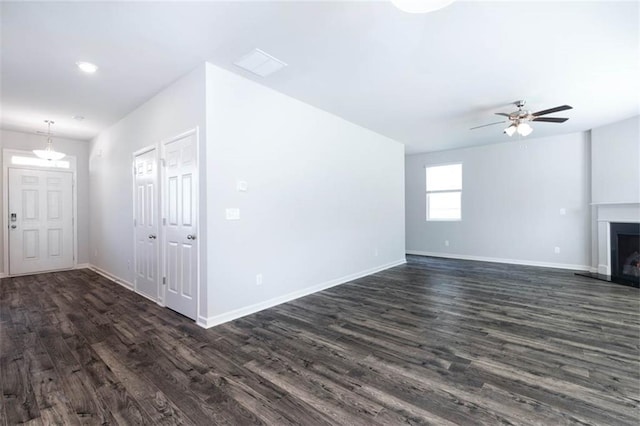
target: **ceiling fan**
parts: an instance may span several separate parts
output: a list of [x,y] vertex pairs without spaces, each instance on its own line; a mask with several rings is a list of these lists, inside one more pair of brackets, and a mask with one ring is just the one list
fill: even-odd
[[510,122],[509,126],[502,131],[510,137],[516,132],[522,136],[528,136],[533,130],[529,123],[533,121],[555,123],[562,123],[568,120],[568,118],[550,117],[542,117],[545,115],[572,109],[570,105],[564,105],[532,113],[524,109],[525,104],[525,100],[519,100],[513,103],[519,109],[511,113],[494,113],[497,115],[507,117],[507,120],[496,122],[474,127],[469,130],[472,130],[498,124]]

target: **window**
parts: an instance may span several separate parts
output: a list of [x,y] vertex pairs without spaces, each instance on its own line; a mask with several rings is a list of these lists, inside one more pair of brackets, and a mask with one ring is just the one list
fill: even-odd
[[13,155],[11,158],[11,163],[15,165],[46,167],[62,168],[69,169],[70,167],[70,161],[52,161],[39,158],[35,157],[19,156]]
[[430,166],[426,167],[426,209],[427,213],[426,218],[427,221],[452,221],[461,220],[462,167],[462,164],[450,164],[448,165]]

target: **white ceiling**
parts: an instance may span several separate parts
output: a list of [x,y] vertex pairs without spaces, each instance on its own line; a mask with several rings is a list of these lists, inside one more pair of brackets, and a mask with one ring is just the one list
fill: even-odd
[[[585,130],[638,114],[640,93],[639,3],[606,1],[480,2],[459,1],[435,13],[420,15],[404,14],[386,1],[344,2],[97,2],[2,3],[1,127],[31,132],[45,129],[42,119],[55,119],[57,135],[88,140],[184,74],[206,60],[406,144],[408,153],[445,149],[505,141],[501,125],[470,131],[471,127],[500,120],[492,113],[513,111],[510,102],[525,98],[531,111],[569,104],[575,109],[555,115],[571,117],[565,124],[534,123],[534,137]],[[288,67],[263,79],[233,66],[233,62],[256,47],[287,63]],[[95,75],[84,75],[74,67],[77,60],[92,61],[101,67]],[[87,117],[81,123],[70,118],[77,114]]]

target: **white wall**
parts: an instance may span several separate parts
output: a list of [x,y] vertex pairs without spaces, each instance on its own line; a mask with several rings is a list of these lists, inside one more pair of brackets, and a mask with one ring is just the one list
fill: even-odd
[[[209,323],[213,324],[251,312],[359,274],[404,261],[404,147],[399,143],[217,67],[207,64],[207,197],[209,288]],[[225,209],[229,207],[239,207],[241,220],[225,221]],[[248,181],[249,192],[237,192],[236,180]],[[256,286],[256,276],[263,273],[263,285]]]
[[592,182],[593,221],[592,226],[592,263],[600,274],[607,275],[611,274],[610,255],[610,222],[640,222],[640,115],[591,130]]
[[[588,133],[574,133],[547,138],[514,140],[505,143],[455,150],[407,156],[406,171],[407,252],[463,257],[507,260],[531,264],[543,264],[585,269],[591,264],[590,151]],[[425,199],[425,165],[463,162],[462,222],[427,222]],[[560,254],[554,254],[554,247],[560,247]],[[560,215],[560,208],[566,209],[566,215]],[[445,240],[449,241],[449,247],[444,246]]]
[[[204,140],[206,140],[205,117],[205,67],[203,65],[174,83],[98,136],[92,141],[89,166],[91,194],[90,212],[91,216],[90,233],[90,263],[104,271],[129,283],[134,281],[132,167],[132,154],[136,151],[172,137],[196,127],[200,128],[201,145],[199,155],[204,159]],[[205,224],[201,222],[200,229],[204,228]]]
[[[53,141],[55,149],[69,155],[75,156],[77,160],[77,200],[78,264],[86,263],[90,260],[88,256],[89,248],[89,189],[88,164],[89,142],[54,137]],[[4,130],[0,130],[0,156],[2,149],[13,149],[29,151],[43,148],[46,142],[45,137],[40,135]],[[5,230],[0,225],[0,273],[4,272],[2,245]],[[1,189],[3,176],[0,172],[0,187]],[[0,211],[2,211],[2,200],[0,196]]]
[[592,130],[592,199],[592,203],[640,203],[640,115],[631,118]]

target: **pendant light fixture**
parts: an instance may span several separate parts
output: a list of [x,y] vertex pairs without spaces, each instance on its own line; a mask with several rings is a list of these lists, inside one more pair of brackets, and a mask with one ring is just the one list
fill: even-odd
[[46,146],[44,150],[33,150],[33,153],[38,157],[50,161],[55,161],[64,158],[66,154],[60,152],[54,151],[52,144],[51,131],[50,129],[52,124],[55,124],[55,122],[51,120],[44,120],[48,126],[47,137],[47,141]]
[[410,13],[426,13],[441,9],[451,4],[455,0],[391,0],[391,3],[395,5],[399,9],[405,12]]

